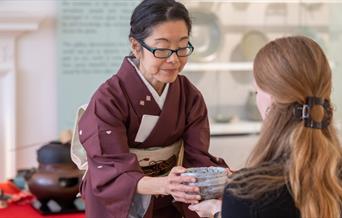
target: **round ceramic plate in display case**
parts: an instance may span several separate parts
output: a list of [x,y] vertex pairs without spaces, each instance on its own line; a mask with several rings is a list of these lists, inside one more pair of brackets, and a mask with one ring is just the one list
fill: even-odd
[[190,12],[193,21],[191,41],[195,48],[194,53],[190,57],[192,61],[198,62],[211,61],[217,57],[220,46],[221,46],[222,36],[219,20],[216,15],[212,12],[201,11],[197,10],[194,10]]

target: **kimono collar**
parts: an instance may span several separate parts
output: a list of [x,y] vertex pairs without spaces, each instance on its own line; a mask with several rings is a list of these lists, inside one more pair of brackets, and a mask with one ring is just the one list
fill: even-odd
[[157,115],[158,117],[161,111],[159,106],[154,99],[151,93],[140,77],[136,71],[135,67],[129,62],[128,58],[132,57],[125,57],[123,62],[117,74],[124,92],[125,92],[127,96],[129,101],[132,105],[137,114],[141,116],[144,114]]
[[132,64],[132,65],[135,69],[137,73],[148,89],[152,95],[154,99],[158,105],[160,109],[162,109],[168,92],[169,87],[169,83],[166,84],[161,95],[159,95],[152,85],[148,82],[136,65],[136,64],[133,59],[129,58],[126,59]]

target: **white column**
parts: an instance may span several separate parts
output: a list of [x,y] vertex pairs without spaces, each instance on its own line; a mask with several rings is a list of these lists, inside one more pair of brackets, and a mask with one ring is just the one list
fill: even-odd
[[14,61],[15,42],[15,38],[10,36],[4,36],[0,35],[0,46],[2,55],[2,59],[0,63],[1,67],[0,88],[1,86],[0,97],[0,101],[1,113],[0,117],[2,134],[1,135],[2,139],[1,142],[3,151],[0,153],[4,154],[2,158],[4,164],[3,168],[0,172],[5,175],[0,175],[4,179],[8,178],[9,176],[13,176],[13,171],[15,174],[15,154],[16,136],[15,132],[16,128],[16,73]]
[[19,12],[8,12],[0,11],[0,133],[0,164],[0,181],[13,177],[16,173],[16,135],[17,122],[16,118],[17,113],[16,80],[17,76],[16,59],[16,38],[26,32],[38,30],[40,22],[43,18]]

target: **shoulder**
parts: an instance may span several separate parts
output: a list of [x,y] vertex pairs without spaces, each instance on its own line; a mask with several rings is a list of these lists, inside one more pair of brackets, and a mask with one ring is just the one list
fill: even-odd
[[122,97],[124,95],[122,86],[120,85],[120,81],[118,77],[115,75],[113,75],[113,76],[101,84],[96,90],[92,97],[92,99],[97,100],[102,99],[111,100],[115,99],[120,100]]
[[242,199],[235,196],[231,193],[227,191],[226,190],[223,197],[222,208],[222,217],[229,218],[238,217],[243,218],[250,217],[250,214],[253,201],[251,200]]
[[254,202],[254,208],[258,210],[261,217],[280,217],[278,218],[294,217],[292,218],[300,217],[300,213],[298,209],[296,208],[294,200],[287,186],[285,185],[280,188],[273,191],[267,192],[256,202]]
[[178,77],[178,81],[180,85],[182,92],[186,97],[192,99],[196,99],[196,101],[201,100],[199,101],[204,101],[204,100],[203,96],[201,92],[187,77],[183,75],[179,75]]
[[114,75],[108,79],[100,84],[96,90],[94,94],[94,96],[96,96],[102,93],[110,92],[115,90],[116,91],[121,87],[119,87],[120,85],[119,78],[115,75]]
[[129,60],[129,57],[125,57],[120,67],[115,74],[105,81],[98,87],[93,96],[93,98],[98,99],[104,98],[107,100],[115,99],[118,100],[122,99],[125,95],[125,82],[132,80],[132,75],[136,75],[135,70],[135,69]]
[[274,217],[282,218],[289,217],[300,217],[300,212],[296,207],[293,199],[286,185],[278,189],[268,192],[264,193],[260,198],[256,199],[244,199],[236,196],[232,193],[228,191],[225,191],[223,201],[222,207],[222,211],[223,217],[261,217],[269,218]]
[[183,75],[179,75],[177,81],[179,83],[180,89],[180,98],[183,103],[184,101],[185,109],[185,110],[188,115],[190,114],[194,115],[188,117],[189,119],[194,118],[202,117],[203,116],[207,116],[207,109],[205,101],[203,96],[199,90],[188,78]]
[[92,106],[93,110],[98,112],[99,113],[106,111],[114,115],[114,114],[120,116],[126,116],[128,104],[127,99],[122,86],[121,86],[119,78],[115,75],[113,75],[113,76],[101,84],[94,93],[89,103],[89,106]]
[[185,76],[183,75],[179,75],[178,78],[178,80],[182,88],[186,91],[197,93],[200,95],[201,95],[201,93],[199,89]]
[[259,217],[276,217],[280,218],[291,217],[298,217],[298,211],[296,207],[289,188],[287,187],[285,176],[284,178],[283,164],[279,163],[269,162],[268,163],[264,163],[257,167],[251,168],[247,168],[240,170],[232,175],[225,191],[225,196],[224,205],[235,212],[236,208],[239,209],[238,213],[244,213],[243,210],[247,210],[249,214],[253,214],[253,216],[247,216],[250,217]]

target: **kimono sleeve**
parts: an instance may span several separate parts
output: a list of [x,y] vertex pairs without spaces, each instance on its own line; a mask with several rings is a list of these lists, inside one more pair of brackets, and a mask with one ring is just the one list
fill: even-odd
[[[122,217],[126,217],[128,213],[133,197],[136,192],[136,187],[137,183],[143,174],[138,164],[136,155],[129,153],[129,148],[127,143],[126,128],[127,112],[128,108],[124,96],[119,88],[111,87],[107,82],[96,91],[78,125],[80,140],[87,153],[88,164],[88,168],[85,185],[82,189],[86,189],[85,194],[90,190],[92,194],[103,204],[110,214],[118,214],[121,210]],[[84,196],[84,198],[90,198],[93,196]]]
[[183,136],[185,152],[184,167],[193,167],[216,166],[227,167],[227,164],[220,158],[215,157],[208,152],[210,139],[210,133],[208,117],[207,109],[202,94],[193,86],[191,84],[187,91],[188,100],[187,98],[186,118],[186,127]]

